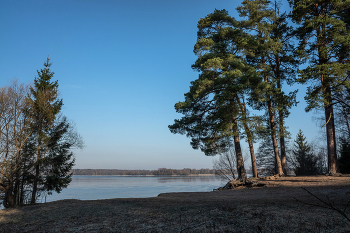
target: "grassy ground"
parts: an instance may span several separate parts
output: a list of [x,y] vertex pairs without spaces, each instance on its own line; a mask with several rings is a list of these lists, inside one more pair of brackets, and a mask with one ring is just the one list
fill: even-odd
[[[331,203],[343,210],[350,198],[347,193],[350,189],[350,177],[333,177],[319,176],[317,177],[293,177],[273,178],[265,180],[266,187],[258,188],[245,188],[204,193],[172,193],[162,194],[154,198],[134,198],[87,201],[73,200],[65,200],[13,209],[0,210],[0,232],[350,232],[350,221],[334,210],[324,208],[321,202],[300,187],[304,187],[327,203]],[[350,207],[344,212],[350,217]]]

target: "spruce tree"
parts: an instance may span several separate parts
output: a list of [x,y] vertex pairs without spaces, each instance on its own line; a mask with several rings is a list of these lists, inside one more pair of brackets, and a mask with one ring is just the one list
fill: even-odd
[[276,159],[275,159],[273,147],[271,147],[272,143],[271,138],[268,134],[267,136],[264,136],[259,144],[256,157],[257,163],[257,165],[259,169],[259,173],[264,176],[270,176],[275,174],[276,172]]
[[328,161],[328,171],[331,175],[337,172],[336,134],[335,130],[333,106],[336,104],[335,98],[344,88],[349,86],[349,82],[347,76],[350,69],[350,65],[347,61],[349,60],[350,40],[349,30],[346,23],[341,15],[345,11],[350,8],[350,2],[342,0],[338,1],[332,1],[322,0],[318,1],[302,0],[288,0],[293,9],[292,16],[294,21],[301,26],[296,30],[299,41],[299,53],[308,59],[308,65],[306,68],[299,70],[300,77],[296,80],[300,83],[311,83],[307,90],[306,100],[308,105],[306,111],[323,108],[325,115],[325,122],[327,139]]
[[315,175],[319,173],[317,166],[318,160],[317,162],[317,158],[312,152],[312,150],[309,144],[307,143],[306,138],[303,134],[301,130],[299,130],[299,132],[296,137],[294,148],[292,152],[294,156],[293,159],[294,171],[297,176],[304,175]]
[[74,160],[72,154],[69,150],[75,143],[75,136],[68,135],[70,126],[65,118],[61,118],[60,114],[63,104],[62,99],[58,99],[58,81],[51,81],[54,73],[50,71],[49,57],[44,64],[44,68],[38,71],[38,76],[34,81],[34,85],[30,90],[31,94],[28,98],[30,105],[29,111],[32,118],[31,128],[33,132],[28,142],[24,151],[29,156],[31,156],[31,161],[32,171],[28,178],[28,182],[31,183],[32,188],[31,203],[35,203],[38,196],[43,192],[49,192],[53,191],[60,192],[62,188],[67,187],[71,179],[70,170],[74,164]]

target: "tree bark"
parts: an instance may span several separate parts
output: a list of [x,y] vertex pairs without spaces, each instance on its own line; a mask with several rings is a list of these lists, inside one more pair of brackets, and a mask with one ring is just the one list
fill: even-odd
[[[337,159],[336,148],[335,131],[334,116],[332,102],[331,98],[328,97],[326,102],[325,105],[326,131],[327,139],[328,159],[328,170],[329,174],[333,174],[337,173]],[[326,88],[326,90],[330,97],[330,88]]]
[[[281,162],[282,170],[285,175],[287,174],[287,165],[286,156],[285,143],[284,136],[280,136],[280,141],[281,157]],[[281,127],[283,127],[283,119],[281,124],[281,121],[280,123],[280,127],[279,132],[280,130],[280,135],[283,135],[283,130],[281,130]]]
[[276,166],[276,174],[279,175],[284,175],[282,168],[280,156],[279,158],[279,152],[277,140],[276,135],[275,123],[272,109],[271,100],[269,100],[267,101],[268,105],[268,111],[270,123],[271,135],[272,140],[273,144],[275,158]]
[[252,167],[253,177],[257,178],[258,176],[256,163],[254,150],[252,140],[248,138],[248,142],[251,156]]
[[257,170],[255,155],[254,149],[253,145],[252,134],[248,126],[247,121],[247,116],[246,109],[244,101],[243,100],[243,104],[240,100],[239,96],[237,95],[236,97],[238,102],[241,109],[242,115],[243,121],[242,119],[243,126],[245,130],[248,142],[251,157],[251,161],[252,167],[253,177],[258,177]]
[[[280,156],[279,158],[279,152],[277,140],[276,135],[275,123],[273,113],[271,97],[269,93],[269,92],[268,88],[266,91],[266,95],[267,109],[269,116],[269,120],[271,133],[271,137],[272,139],[274,152],[275,158],[275,164],[276,174],[281,176],[284,175],[282,168]],[[264,82],[270,86],[268,78],[265,74],[264,78]],[[262,59],[261,63],[265,65],[265,57],[262,57]],[[264,72],[265,70],[265,68],[261,68],[263,69]]]
[[3,202],[3,206],[6,208],[15,207],[15,198],[13,194],[13,181],[9,180],[8,187],[7,185],[6,189]]
[[246,172],[244,166],[244,162],[241,149],[239,135],[236,116],[233,121],[234,142],[235,148],[236,157],[237,163],[237,167],[238,179],[242,180],[244,183],[246,179]]
[[[281,88],[281,84],[280,63],[280,59],[278,54],[277,53],[275,57],[276,63],[276,68],[275,73],[276,71],[277,88],[279,92],[278,101],[279,129],[280,142],[281,156],[281,162],[282,170],[284,174],[287,174],[287,168],[286,155],[285,146],[284,127],[284,122],[283,105],[282,100],[283,102],[283,94]],[[275,3],[275,9],[276,7],[276,1]]]
[[[31,200],[31,204],[35,204],[36,203],[36,199],[37,189],[38,182],[40,171],[40,166],[41,152],[40,154],[41,146],[41,139],[40,136],[38,142],[37,155],[37,159],[35,167],[35,175],[33,184],[33,188]],[[41,131],[42,130],[38,131],[41,132]]]
[[37,187],[39,176],[39,165],[38,163],[35,167],[35,175],[34,179],[33,188],[31,200],[31,204],[35,204],[36,203],[36,199]]
[[[332,101],[332,93],[330,84],[326,75],[321,75],[321,79],[322,91],[324,103],[326,127],[327,142],[328,160],[328,173],[333,174],[337,173],[337,158],[336,149],[335,130],[334,117]],[[318,54],[319,64],[327,64],[327,57],[328,55],[325,49],[327,42],[323,35],[326,31],[326,27],[325,24],[321,24],[321,27],[316,29],[318,46]]]

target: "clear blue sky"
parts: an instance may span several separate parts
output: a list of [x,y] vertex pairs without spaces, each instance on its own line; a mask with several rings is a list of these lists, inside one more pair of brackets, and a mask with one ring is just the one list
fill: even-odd
[[[0,1],[0,86],[6,85],[14,78],[24,83],[32,83],[39,70],[48,56],[53,64],[50,69],[55,72],[54,80],[58,80],[60,93],[64,103],[63,114],[76,123],[76,128],[85,140],[85,149],[76,151],[76,168],[154,169],[161,167],[174,168],[211,168],[213,157],[207,157],[202,152],[192,149],[186,136],[171,134],[167,126],[182,115],[175,113],[174,104],[184,99],[183,94],[189,90],[190,81],[195,80],[199,74],[190,69],[196,58],[192,51],[196,41],[197,21],[216,9],[227,9],[232,16],[238,17],[235,9],[241,1],[229,0],[175,0],[171,1],[159,0],[72,0],[68,1],[56,0]],[[300,127],[310,142],[321,132],[312,120],[313,114],[304,112],[305,104],[303,98],[305,94],[305,87],[298,86],[299,90],[298,99],[301,103],[295,108],[286,123],[294,138]]]

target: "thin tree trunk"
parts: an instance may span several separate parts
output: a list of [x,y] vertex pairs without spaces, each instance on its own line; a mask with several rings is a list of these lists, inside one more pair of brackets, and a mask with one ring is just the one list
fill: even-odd
[[236,116],[233,121],[234,142],[235,148],[236,157],[237,163],[237,167],[238,179],[242,180],[244,183],[246,179],[246,172],[244,166],[244,162],[243,158],[240,144],[239,133],[237,125],[237,121]]
[[25,176],[25,172],[23,172],[21,181],[20,194],[20,202],[19,200],[20,205],[23,205],[24,203],[24,186]]
[[255,154],[253,145],[252,134],[248,126],[247,122],[247,118],[246,107],[244,102],[243,100],[243,104],[240,100],[239,96],[237,95],[236,97],[240,107],[241,107],[242,116],[243,120],[242,119],[243,126],[245,130],[248,142],[251,157],[251,161],[252,167],[253,177],[258,177],[257,170],[256,162],[255,158]]
[[[282,170],[285,175],[287,174],[287,168],[286,155],[285,146],[284,127],[284,122],[283,105],[282,101],[283,101],[281,82],[280,65],[280,59],[278,54],[277,53],[275,57],[276,63],[276,72],[277,88],[279,92],[278,101],[278,105],[279,125],[279,134],[280,140],[281,158],[281,162]],[[277,8],[276,2],[275,0],[275,8]]]
[[[321,75],[321,80],[322,90],[324,98],[324,103],[326,127],[327,142],[328,160],[328,173],[333,174],[337,173],[337,158],[336,149],[335,130],[334,117],[332,101],[332,94],[331,90],[330,85],[327,80],[327,76]],[[320,65],[328,63],[327,57],[329,55],[325,52],[324,48],[328,42],[327,42],[325,37],[323,36],[326,31],[326,25],[321,23],[321,26],[316,29],[318,49],[318,62]]]
[[[286,155],[285,144],[284,131],[282,127],[283,127],[283,121],[282,119],[282,123],[280,119],[279,127],[280,139],[281,158],[281,164],[283,172],[286,176],[287,172],[287,166]],[[284,136],[281,136],[282,135]]]
[[37,187],[39,175],[39,165],[38,163],[35,167],[35,175],[34,179],[33,188],[31,200],[31,204],[35,204],[36,203],[36,199]]
[[248,138],[248,143],[251,156],[252,167],[253,177],[257,178],[258,176],[256,163],[254,150],[253,145],[251,138]]
[[[281,160],[279,156],[279,151],[277,143],[276,134],[275,123],[273,114],[272,103],[270,95],[268,92],[268,90],[266,90],[266,98],[268,110],[270,127],[271,131],[271,136],[273,144],[275,158],[275,162],[276,174],[281,175],[283,175],[282,165],[281,164]],[[268,84],[269,84],[267,75],[264,78],[264,82]],[[261,63],[265,65],[265,57],[262,57],[262,59]],[[265,68],[263,68],[263,71],[265,71]]]
[[41,153],[40,154],[41,146],[41,138],[39,137],[38,143],[38,147],[37,151],[38,155],[37,154],[37,159],[35,167],[35,175],[33,184],[33,188],[31,200],[31,204],[32,204],[36,203],[36,199],[37,189],[38,182],[40,169],[40,165]]
[[287,174],[287,170],[286,153],[285,144],[285,140],[284,133],[285,135],[284,128],[284,122],[283,107],[280,105],[282,105],[279,100],[278,104],[279,106],[279,111],[278,109],[279,115],[279,132],[280,140],[281,158],[281,163],[282,169],[284,174]]
[[271,132],[271,136],[273,144],[275,158],[276,166],[276,174],[278,175],[282,175],[284,174],[282,169],[281,160],[279,156],[279,152],[277,140],[276,135],[275,123],[272,109],[271,102],[272,101],[268,100],[268,110],[270,125]]
[[20,184],[18,174],[16,174],[14,189],[13,193],[15,198],[15,206],[19,206],[19,192]]

